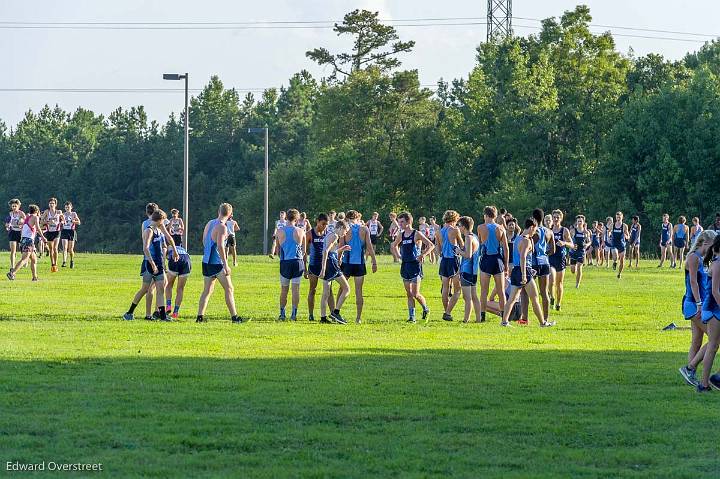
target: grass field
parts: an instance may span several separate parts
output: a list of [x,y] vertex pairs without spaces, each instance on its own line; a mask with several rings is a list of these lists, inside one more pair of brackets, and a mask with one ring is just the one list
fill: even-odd
[[[181,324],[120,320],[139,284],[139,256],[79,255],[76,268],[49,275],[47,259],[42,258],[40,283],[31,283],[27,269],[19,273],[16,282],[3,281],[0,299],[0,461],[34,462],[103,463],[103,475],[117,477],[575,477],[719,477],[717,436],[720,425],[720,394],[697,395],[676,372],[686,359],[690,330],[659,331],[670,320],[683,325],[679,312],[683,274],[644,263],[639,271],[628,271],[619,283],[610,271],[588,268],[582,290],[575,291],[569,278],[564,311],[553,315],[558,327],[541,330],[534,321],[529,327],[501,328],[493,315],[489,324],[444,323],[440,319],[439,282],[432,266],[427,266],[423,288],[433,310],[429,324],[408,325],[399,268],[383,258],[378,273],[367,278],[365,324],[341,326],[308,323],[304,302],[298,323],[277,323],[277,264],[263,257],[243,257],[233,272],[239,313],[254,318],[249,324],[230,325],[219,290],[211,300],[207,324],[197,325],[193,320],[201,285],[199,267],[190,280]],[[352,296],[345,309],[348,317],[355,316]],[[8,263],[7,253],[0,255],[2,268]]]

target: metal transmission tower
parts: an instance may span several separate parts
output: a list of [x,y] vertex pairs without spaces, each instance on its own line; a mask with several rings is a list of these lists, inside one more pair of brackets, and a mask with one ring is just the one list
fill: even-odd
[[487,15],[487,42],[491,42],[503,39],[512,35],[512,0],[488,0]]

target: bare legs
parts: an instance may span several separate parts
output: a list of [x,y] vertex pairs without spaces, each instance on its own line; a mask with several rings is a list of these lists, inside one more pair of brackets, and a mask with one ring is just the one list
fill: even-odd
[[200,297],[198,311],[198,316],[204,316],[208,301],[214,290],[214,286],[216,278],[224,289],[225,293],[225,301],[228,309],[232,317],[236,317],[237,313],[234,298],[234,288],[230,276],[224,275],[224,273],[220,273],[217,277],[204,277],[204,289]]
[[[482,312],[481,300],[478,296],[476,286],[462,286],[462,292],[465,306],[464,313],[464,318],[463,322],[469,322],[471,311],[475,310],[475,322],[482,322],[481,310]],[[486,310],[488,305],[486,300]],[[504,293],[503,295],[502,294],[504,300]]]

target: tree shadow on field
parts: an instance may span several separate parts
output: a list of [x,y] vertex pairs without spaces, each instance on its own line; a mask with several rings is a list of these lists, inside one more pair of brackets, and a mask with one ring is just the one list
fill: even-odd
[[0,361],[0,450],[4,461],[102,462],[105,474],[117,477],[524,477],[717,477],[720,472],[714,434],[720,426],[720,394],[698,395],[682,381],[675,368],[683,362],[682,354],[623,351],[494,351],[366,349],[337,351],[325,356],[269,359],[161,358],[96,358],[62,362],[34,361]]

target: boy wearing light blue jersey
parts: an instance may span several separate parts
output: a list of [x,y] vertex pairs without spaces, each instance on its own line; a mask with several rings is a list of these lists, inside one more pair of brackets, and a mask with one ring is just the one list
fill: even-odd
[[237,324],[241,323],[245,320],[237,315],[234,297],[234,287],[230,276],[231,272],[224,246],[227,238],[227,231],[226,222],[232,214],[233,207],[227,203],[223,203],[219,206],[217,218],[207,222],[203,232],[203,255],[202,268],[204,283],[204,289],[200,297],[196,322],[201,323],[206,322],[204,315],[209,298],[212,294],[216,280],[221,284],[225,293],[225,301],[231,316],[232,323]]
[[304,229],[297,227],[297,222],[300,217],[298,209],[288,209],[286,216],[286,224],[277,230],[276,234],[280,260],[280,282],[281,286],[280,299],[280,313],[278,319],[283,322],[286,318],[286,309],[288,293],[292,289],[292,310],[290,320],[296,321],[300,295],[300,285],[305,272],[304,253],[305,249],[306,233]]
[[457,222],[461,216],[455,210],[449,210],[444,213],[443,218],[444,225],[437,236],[437,250],[440,255],[439,275],[441,276],[442,284],[442,299],[444,310],[442,319],[446,321],[452,321],[452,311],[460,297],[460,294],[451,294],[451,289],[457,293],[461,288],[459,276],[459,270],[460,262],[456,252],[456,247],[463,248],[463,242],[460,231],[457,227]]
[[686,223],[686,216],[680,216],[678,220],[678,224],[675,224],[672,244],[673,246],[673,267],[683,267],[685,256],[685,251],[688,245],[688,239],[690,235],[689,228]]
[[[478,296],[477,291],[477,281],[480,271],[480,251],[481,247],[479,238],[473,233],[474,221],[470,216],[463,216],[458,221],[458,226],[460,231],[464,237],[464,249],[459,250],[461,258],[460,273],[460,279],[462,292],[465,305],[463,323],[469,322],[470,314],[474,310],[477,323],[484,322],[485,318],[481,300]],[[504,295],[498,295],[503,299],[502,303],[504,308]]]
[[[480,298],[480,315],[481,321],[485,321],[489,289],[490,279],[494,280],[495,291],[500,292],[505,291],[505,278],[508,267],[509,255],[507,254],[508,244],[505,228],[497,223],[497,207],[488,205],[484,209],[484,223],[477,227],[477,238],[480,243],[479,251],[480,255],[480,262],[479,266],[481,287]],[[503,310],[505,299],[503,294],[498,294],[498,300]]]
[[349,245],[351,249],[344,252],[341,268],[344,275],[348,278],[353,277],[354,281],[356,304],[356,323],[361,323],[361,317],[364,304],[363,290],[364,280],[366,274],[365,257],[367,252],[372,261],[372,273],[377,272],[377,265],[374,248],[371,241],[369,229],[367,227],[360,224],[361,216],[356,210],[350,210],[345,215],[345,219],[349,224],[349,229],[345,234],[341,241],[341,246],[345,245]]

